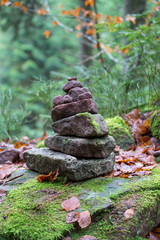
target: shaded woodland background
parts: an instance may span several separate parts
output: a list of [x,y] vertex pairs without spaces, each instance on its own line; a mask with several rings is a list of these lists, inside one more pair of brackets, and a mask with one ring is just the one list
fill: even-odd
[[[26,135],[31,138],[40,137],[44,131],[51,133],[50,111],[52,107],[52,98],[57,95],[63,94],[61,88],[68,76],[77,76],[80,81],[90,89],[98,106],[99,111],[105,118],[123,114],[128,112],[135,108],[139,108],[142,112],[153,110],[159,107],[160,101],[160,53],[160,19],[159,14],[160,8],[159,1],[135,0],[116,0],[112,1],[96,0],[93,7],[91,4],[85,5],[86,0],[68,1],[63,0],[47,1],[27,1],[25,0],[20,2],[27,7],[27,11],[23,11],[17,7],[15,8],[11,5],[0,5],[0,82],[1,86],[0,91],[0,138],[11,138]],[[62,10],[74,9],[78,7],[82,7],[87,11],[91,11],[95,14],[102,13],[102,19],[97,18],[96,23],[96,33],[90,32],[86,33],[89,28],[84,24],[77,27],[77,19],[72,15],[62,14]],[[92,18],[88,15],[85,16],[79,13],[79,18],[82,23],[87,23],[92,22]],[[37,9],[45,9],[50,8],[50,14],[37,14]],[[50,36],[46,38],[45,31],[49,31]],[[125,22],[125,18],[129,13],[130,19]],[[61,23],[56,24],[55,19]],[[80,37],[79,32],[83,33]],[[105,52],[102,46],[102,44],[105,48]],[[120,19],[124,20],[123,24]]]

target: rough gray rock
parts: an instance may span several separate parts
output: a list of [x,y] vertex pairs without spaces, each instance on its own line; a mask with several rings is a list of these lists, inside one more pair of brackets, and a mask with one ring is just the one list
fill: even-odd
[[54,131],[55,132],[61,135],[65,136],[69,135],[68,136],[87,137],[98,137],[107,136],[108,134],[108,128],[106,123],[102,116],[99,114],[92,114],[85,112],[87,113],[80,113],[70,117],[62,119],[58,121],[52,123],[52,127]]
[[44,148],[40,149],[32,149],[28,150],[23,153],[23,157],[26,162],[27,167],[31,170],[38,171],[36,172],[47,174],[52,171],[55,171],[58,167],[59,169],[60,175],[67,176],[67,178],[73,181],[83,181],[83,180],[95,177],[106,174],[112,171],[114,166],[115,159],[115,155],[116,154],[112,153],[107,158],[103,159],[78,159],[72,156],[68,155],[58,152],[53,151],[47,148]]
[[95,102],[91,99],[85,99],[74,102],[68,103],[55,106],[52,110],[51,115],[53,122],[58,121],[58,120],[72,116],[78,113],[82,113],[87,112],[94,114],[98,113],[97,112],[97,106]]
[[81,138],[75,137],[61,136],[57,135],[55,136],[51,136],[46,138],[45,141],[45,145],[51,149],[55,151],[61,152],[67,154],[78,157],[95,158],[105,158],[110,155],[110,154],[114,149],[116,145],[114,138],[112,136],[108,136],[99,138]]
[[80,82],[76,80],[70,80],[72,81],[68,81],[62,88],[64,92],[67,92],[71,89],[77,87],[83,88],[83,84]]

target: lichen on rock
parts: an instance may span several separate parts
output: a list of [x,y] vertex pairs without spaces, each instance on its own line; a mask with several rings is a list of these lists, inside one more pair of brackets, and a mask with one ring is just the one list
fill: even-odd
[[114,118],[109,118],[105,119],[106,122],[108,126],[109,130],[109,134],[112,136],[114,136],[114,138],[117,144],[118,145],[123,149],[125,150],[136,142],[134,140],[133,138],[130,130],[128,126],[126,125],[124,120],[119,116],[115,116]]
[[151,131],[153,136],[159,140],[160,140],[160,110],[158,110],[154,112],[151,117]]

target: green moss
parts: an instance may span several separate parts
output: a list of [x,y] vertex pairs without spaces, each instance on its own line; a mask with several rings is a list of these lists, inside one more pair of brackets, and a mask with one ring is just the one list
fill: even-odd
[[93,126],[97,133],[98,135],[100,132],[100,127],[99,126],[94,119],[93,115],[87,112],[83,113],[81,113],[78,115],[83,116],[87,116],[85,117],[89,118],[91,125]]
[[125,132],[128,136],[132,136],[131,133],[131,132],[128,126],[126,125],[124,120],[119,116],[115,116],[114,118],[109,118],[105,119],[106,122],[108,126],[110,131],[110,135],[118,133],[117,132],[118,129],[119,131],[119,136],[122,136]]
[[[73,231],[73,224],[66,224],[65,219],[66,212],[61,209],[61,202],[73,196],[78,196],[81,191],[89,190],[96,192],[103,191],[105,185],[113,180],[110,178],[99,178],[93,179],[79,183],[74,183],[66,186],[63,178],[59,176],[55,182],[40,183],[35,180],[31,180],[16,189],[13,190],[9,193],[4,202],[0,207],[0,239],[12,239],[33,240],[44,239],[48,240],[61,239],[64,233],[69,232]],[[126,188],[126,192],[117,195],[114,199],[115,207],[116,211],[107,210],[103,214],[92,219],[92,224],[87,228],[72,234],[71,238],[74,240],[84,235],[92,235],[101,240],[124,239],[126,240],[132,229],[136,227],[142,216],[148,218],[148,208],[156,212],[156,203],[158,203],[160,198],[160,168],[155,168],[152,175],[144,177],[137,181],[135,179],[129,180],[129,183],[125,183]],[[125,201],[129,201],[129,199],[133,199],[136,201],[129,207],[133,207],[136,213],[133,219],[125,220],[123,216],[124,212],[128,207]],[[80,200],[82,211],[90,208],[90,199]],[[154,224],[154,218],[147,220],[148,228],[152,227]],[[52,194],[53,190],[57,192],[63,191],[54,198]],[[97,197],[97,202],[101,201],[105,202],[104,198],[100,199]],[[123,238],[117,238],[117,232]],[[134,239],[142,239],[138,237]]]
[[[11,239],[36,240],[40,239],[49,240],[59,239],[66,232],[70,232],[73,228],[73,224],[67,224],[65,220],[66,212],[61,209],[61,202],[73,196],[77,196],[84,188],[93,191],[99,191],[103,189],[103,185],[108,183],[112,181],[111,179],[105,178],[92,179],[81,183],[75,183],[65,187],[64,179],[59,176],[56,181],[52,183],[49,182],[45,183],[40,183],[35,180],[31,180],[16,189],[13,190],[9,193],[4,202],[0,207],[0,239]],[[81,210],[88,210],[88,205],[85,201],[81,201]],[[54,197],[52,194],[53,190],[57,192],[61,191],[63,192]]]
[[117,116],[113,118],[109,118],[105,119],[106,122],[108,126],[109,130],[109,134],[115,138],[117,145],[119,145],[122,147],[120,148],[127,149],[130,145],[134,144],[134,140],[132,136],[131,132],[129,128],[125,123],[125,121],[119,116]]
[[44,140],[41,141],[36,144],[36,148],[42,148],[47,146],[44,144]]
[[160,110],[158,110],[154,112],[151,117],[151,129],[152,135],[156,138],[160,140]]

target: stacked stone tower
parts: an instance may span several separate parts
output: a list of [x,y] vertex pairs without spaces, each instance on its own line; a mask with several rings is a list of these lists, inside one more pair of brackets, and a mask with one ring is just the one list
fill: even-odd
[[[114,138],[108,135],[109,131],[106,122],[100,114],[97,114],[97,106],[95,102],[92,98],[92,95],[88,88],[84,87],[81,82],[77,81],[76,77],[72,78],[68,78],[68,82],[62,88],[65,93],[65,96],[57,96],[53,98],[53,108],[51,112],[51,116],[53,121],[52,128],[57,135],[50,136],[45,139],[45,144],[49,149],[42,149],[36,154],[41,154],[41,168],[36,163],[35,157],[33,157],[33,152],[26,158],[27,154],[24,154],[27,164],[30,169],[46,173],[59,167],[60,174],[67,176],[71,181],[79,181],[109,173],[113,170],[115,159],[114,149],[116,144]],[[48,171],[44,163],[46,161],[47,166],[50,163]]]

